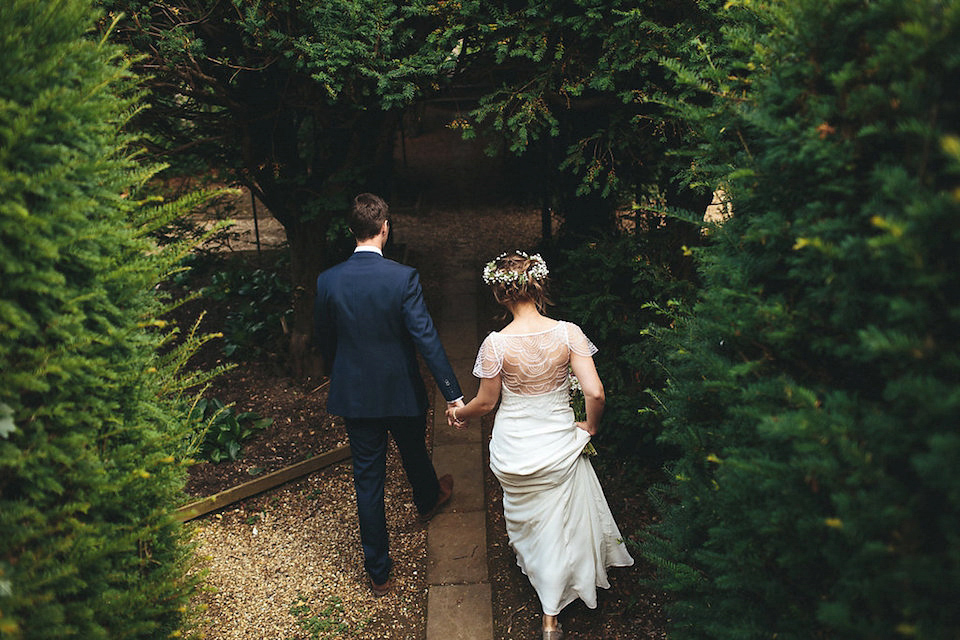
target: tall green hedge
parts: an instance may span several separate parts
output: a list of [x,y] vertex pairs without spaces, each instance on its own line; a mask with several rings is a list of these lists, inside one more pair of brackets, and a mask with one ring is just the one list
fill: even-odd
[[705,135],[701,166],[727,169],[704,177],[732,195],[733,217],[712,231],[710,244],[697,251],[704,283],[700,302],[678,330],[665,398],[667,427],[663,440],[684,452],[670,468],[672,483],[659,494],[664,522],[649,532],[647,556],[661,567],[660,584],[672,593],[670,638],[887,639],[956,639],[960,621],[960,342],[960,2],[825,0],[755,3],[743,1],[726,5],[728,53],[713,51],[710,74],[674,62],[671,66],[719,98],[711,107],[689,104],[686,113]]
[[156,318],[160,308],[153,292],[165,265],[148,239],[147,222],[136,199],[137,189],[152,171],[138,167],[131,154],[132,137],[122,130],[127,119],[138,109],[140,98],[122,50],[98,40],[92,30],[96,16],[88,0],[4,0],[0,5],[0,583],[0,636],[15,638],[163,638],[178,632],[193,584],[185,575],[190,552],[182,531],[169,515],[181,499],[187,426],[170,398],[170,362],[155,355],[165,337]]
[[661,420],[655,395],[649,392],[662,387],[665,374],[662,365],[664,344],[653,336],[655,328],[669,325],[674,308],[687,306],[695,295],[695,285],[674,275],[668,265],[658,260],[656,245],[676,246],[651,229],[599,237],[574,249],[567,250],[551,261],[552,294],[559,316],[578,323],[601,352],[595,360],[608,397],[601,429],[593,441],[604,455],[598,462],[620,459],[638,481],[645,481],[646,473],[662,455],[655,442],[661,431]]

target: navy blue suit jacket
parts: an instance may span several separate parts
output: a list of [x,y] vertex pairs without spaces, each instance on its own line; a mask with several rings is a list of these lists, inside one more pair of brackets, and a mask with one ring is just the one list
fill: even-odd
[[414,269],[385,258],[375,252],[355,252],[349,259],[325,271],[318,276],[315,306],[315,330],[319,346],[330,373],[331,380],[327,403],[329,413],[347,418],[370,418],[423,415],[427,407],[427,395],[416,356],[417,350],[422,355],[446,400],[451,401],[463,396],[424,300],[418,272]]

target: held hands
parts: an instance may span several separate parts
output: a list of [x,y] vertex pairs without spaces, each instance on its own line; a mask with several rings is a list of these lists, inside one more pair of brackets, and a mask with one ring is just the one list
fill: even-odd
[[445,413],[447,418],[448,425],[460,430],[464,429],[466,426],[466,421],[457,417],[457,410],[462,409],[465,405],[462,399],[460,399],[452,403],[448,403],[447,408]]

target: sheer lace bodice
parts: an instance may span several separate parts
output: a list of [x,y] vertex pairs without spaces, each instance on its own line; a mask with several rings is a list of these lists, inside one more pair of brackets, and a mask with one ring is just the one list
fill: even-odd
[[561,321],[548,330],[526,334],[506,334],[498,332],[491,332],[480,346],[473,372],[476,377],[489,378],[501,374],[502,386],[508,391],[521,395],[537,395],[558,390],[567,385],[569,364],[571,352],[580,355],[593,356],[598,350],[577,325]]

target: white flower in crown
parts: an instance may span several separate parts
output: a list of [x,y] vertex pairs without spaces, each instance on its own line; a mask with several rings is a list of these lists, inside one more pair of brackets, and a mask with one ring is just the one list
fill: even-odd
[[528,276],[535,281],[545,280],[549,273],[547,266],[540,254],[529,255],[519,250],[515,254],[534,262],[527,271],[521,272],[497,268],[497,262],[511,254],[507,251],[485,265],[483,272],[483,281],[490,286],[495,283],[504,284],[518,283],[522,285],[527,283]]

